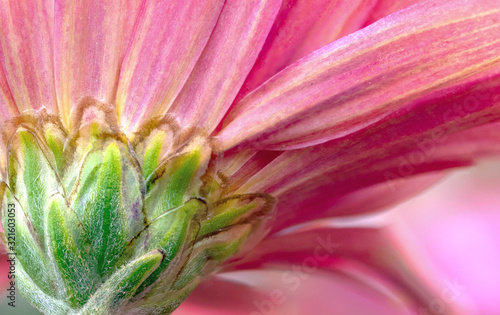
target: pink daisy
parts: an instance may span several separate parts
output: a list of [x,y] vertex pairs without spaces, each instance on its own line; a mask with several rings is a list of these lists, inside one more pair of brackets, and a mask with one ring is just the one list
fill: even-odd
[[[216,314],[397,314],[440,313],[429,306],[439,292],[393,241],[393,235],[385,228],[353,226],[346,217],[372,213],[411,197],[440,179],[445,169],[472,165],[480,158],[500,152],[498,128],[500,112],[500,8],[494,0],[386,1],[292,0],[50,1],[5,1],[0,8],[0,112],[2,131],[2,220],[8,257],[16,257],[16,287],[35,307],[48,314],[171,314],[193,292],[177,313]],[[460,312],[450,306],[445,312]]]

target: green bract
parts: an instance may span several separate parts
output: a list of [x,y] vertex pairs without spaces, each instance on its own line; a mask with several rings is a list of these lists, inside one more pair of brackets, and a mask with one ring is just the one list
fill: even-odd
[[[2,191],[2,223],[7,233],[8,219],[15,221],[15,247],[18,288],[31,303],[46,314],[163,314],[172,312],[196,286],[202,277],[212,273],[222,262],[242,251],[242,245],[264,236],[275,200],[267,194],[230,195],[226,190],[225,177],[216,170],[217,156],[212,152],[209,139],[194,131],[181,131],[168,119],[153,119],[130,137],[124,136],[107,106],[87,98],[73,114],[71,132],[65,129],[60,121],[44,112],[28,113],[11,122],[7,135],[8,154]],[[15,209],[13,215],[7,215],[7,209]]]

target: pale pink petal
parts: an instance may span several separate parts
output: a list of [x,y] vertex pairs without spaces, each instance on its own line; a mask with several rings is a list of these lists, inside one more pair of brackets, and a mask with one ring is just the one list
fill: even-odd
[[[401,255],[388,237],[385,230],[371,229],[344,229],[316,228],[266,239],[260,244],[238,265],[230,267],[237,270],[267,268],[277,265],[289,264],[294,274],[289,274],[289,278],[293,276],[300,276],[300,273],[310,274],[319,270],[330,270],[334,272],[341,272],[358,279],[362,280],[364,275],[371,275],[364,279],[366,284],[371,284],[381,292],[388,291],[402,296],[402,300],[413,306],[414,310],[428,307],[438,294],[438,288],[413,269],[413,261]],[[451,304],[450,309],[455,308]]]
[[443,286],[444,302],[453,301],[462,304],[467,315],[482,314],[500,314],[500,301],[497,294],[500,289],[500,256],[499,252],[500,244],[500,200],[498,196],[500,184],[500,160],[497,159],[478,167],[459,172],[443,182],[434,189],[398,207],[394,213],[398,214],[394,228],[393,241],[403,250],[414,249],[409,253],[418,264],[414,265],[427,274],[429,279]]
[[131,32],[142,1],[102,0],[91,0],[73,1],[55,0],[55,28],[54,32],[55,44],[55,57],[56,85],[59,109],[62,117],[67,124],[71,108],[79,103],[81,99],[87,96],[91,96],[104,102],[114,103],[121,63],[130,39]]
[[263,48],[252,70],[248,76],[238,96],[237,101],[278,72],[302,57],[328,44],[341,37],[360,29],[365,22],[377,0],[321,0],[317,1],[301,0],[285,0],[282,4],[279,13]]
[[180,121],[182,126],[203,126],[210,133],[224,115],[234,99],[244,80],[253,65],[262,46],[268,34],[280,5],[281,1],[277,0],[268,1],[258,0],[249,0],[243,2],[236,0],[226,2],[214,30],[204,51],[181,92],[177,97],[169,112]]
[[13,100],[20,112],[29,109],[37,109],[43,106],[53,111],[57,111],[55,95],[53,65],[53,19],[54,15],[52,2],[43,0],[29,1],[11,0],[13,1],[3,1],[0,7],[0,64],[4,71],[0,70],[0,103],[2,116],[11,115],[17,112],[12,101]]
[[[494,2],[483,0],[473,1],[469,0],[449,1],[426,1],[394,14],[312,53],[278,74],[240,101],[229,114],[219,135],[222,151],[244,141],[260,148],[280,150],[298,148],[342,137],[368,126],[399,110],[412,110],[411,104],[420,98],[426,98],[429,106],[436,100],[461,87],[468,85],[472,88],[490,76],[500,73],[500,40],[496,39],[500,29],[500,9]],[[500,89],[496,88],[495,95],[500,94]]]
[[222,8],[223,0],[204,1],[194,0],[185,0],[163,1],[146,1],[140,13],[133,37],[133,43],[126,55],[122,66],[116,98],[117,109],[123,128],[133,131],[143,120],[152,118],[157,115],[163,115],[170,106],[188,78],[203,50],[214,28]]

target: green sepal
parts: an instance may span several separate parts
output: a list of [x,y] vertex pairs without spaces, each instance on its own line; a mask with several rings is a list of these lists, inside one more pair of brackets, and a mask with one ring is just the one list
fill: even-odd
[[89,153],[85,156],[83,164],[78,172],[74,172],[74,176],[66,179],[67,183],[66,182],[67,191],[71,191],[70,199],[72,203],[71,206],[76,212],[79,218],[83,219],[86,207],[91,202],[97,198],[97,191],[95,188],[97,185],[99,171],[102,165],[103,155],[102,151],[95,151]]
[[63,315],[72,314],[71,309],[68,305],[61,300],[54,297],[48,294],[38,287],[35,283],[34,279],[29,276],[24,269],[24,266],[21,264],[16,264],[16,271],[18,274],[16,283],[19,289],[22,293],[25,299],[27,300],[39,310],[45,314],[58,315]]
[[214,206],[212,212],[212,216],[203,222],[200,231],[200,237],[232,225],[244,222],[246,220],[252,219],[252,216],[257,216],[270,207],[273,201],[268,195],[262,194],[248,194],[246,195],[236,195],[217,202]]
[[[132,309],[136,310],[136,314],[170,314],[176,310],[180,305],[189,295],[196,287],[199,283],[201,278],[197,277],[189,283],[178,291],[163,292],[163,293],[152,297],[148,296],[148,298],[144,300],[139,300],[127,306],[128,309]],[[121,314],[125,313],[125,309]]]
[[163,258],[163,254],[159,250],[154,250],[133,261],[114,272],[110,278],[94,293],[80,313],[82,315],[104,315],[117,313],[118,308],[132,297],[137,289],[141,284],[160,264]]
[[8,181],[10,189],[14,192],[16,192],[18,172],[17,162],[14,154],[9,153],[8,156]]
[[45,134],[45,138],[47,143],[47,145],[50,150],[52,154],[54,159],[55,165],[59,174],[62,173],[63,169],[64,169],[66,160],[65,161],[64,152],[64,144],[62,140],[58,137],[51,133],[52,132],[47,131]]
[[195,244],[191,257],[177,278],[177,280],[172,286],[171,290],[179,290],[195,279],[196,277],[205,275],[204,269],[211,271],[213,266],[209,263],[213,261],[213,265],[218,265],[223,260],[237,252],[242,243],[246,240],[252,228],[250,224],[240,224],[242,225],[237,225],[228,230],[222,231],[203,239]]
[[158,133],[151,139],[151,143],[146,149],[144,154],[144,158],[142,168],[143,176],[147,179],[155,170],[158,166],[160,153],[162,148],[165,136],[163,133]]
[[[199,227],[198,220],[194,220],[195,216],[201,212],[205,205],[200,201],[193,199],[177,209],[168,212],[157,218],[139,236],[131,245],[132,248],[136,248],[139,252],[146,252],[156,248],[161,249],[164,253],[165,257],[162,263],[141,286],[136,292],[140,293],[155,282],[168,267],[171,262],[186,244],[192,242],[196,237]],[[166,275],[170,277],[175,275]]]
[[[10,190],[6,189],[3,201],[3,226],[5,230],[6,241],[5,244],[7,252],[10,253],[15,252],[17,260],[25,266],[25,272],[44,293],[51,296],[55,297],[59,294],[53,285],[54,281],[54,276],[48,265],[44,251],[43,246],[37,236],[33,234],[30,228],[31,224],[22,207],[12,195]],[[11,214],[15,215],[14,220],[15,227],[11,230],[9,219],[12,219]],[[14,232],[15,238],[11,239],[11,232]]]
[[117,143],[110,143],[104,152],[103,161],[98,174],[95,188],[95,197],[87,203],[84,211],[83,220],[84,227],[91,242],[91,248],[90,257],[95,264],[95,270],[100,277],[105,277],[114,270],[115,264],[126,245],[127,240],[127,224],[122,202],[122,179],[121,156]]
[[18,134],[20,145],[20,149],[22,157],[22,174],[18,171],[19,177],[20,175],[25,186],[21,188],[19,183],[16,183],[16,189],[15,194],[19,197],[24,209],[29,216],[33,228],[38,238],[43,245],[44,241],[44,211],[47,201],[49,195],[57,191],[58,187],[56,174],[50,165],[47,161],[37,140],[29,131],[20,131]]
[[236,208],[224,213],[217,215],[211,219],[203,222],[202,226],[200,230],[200,237],[205,235],[213,232],[230,225],[240,217],[247,213],[249,211],[253,209],[258,205],[254,204],[251,204],[242,207]]
[[149,209],[148,217],[152,219],[168,211],[181,205],[185,200],[189,186],[194,176],[200,165],[201,153],[198,149],[174,158],[167,166],[161,167],[156,171],[155,176],[151,175],[147,183],[150,188],[147,193],[146,200],[146,208]]
[[94,289],[96,277],[90,270],[87,262],[88,256],[84,242],[85,233],[75,214],[71,210],[67,208],[64,200],[59,196],[55,196],[49,203],[47,214],[48,243],[52,258],[58,269],[65,287],[65,296],[71,307],[78,308],[83,306],[90,296]]

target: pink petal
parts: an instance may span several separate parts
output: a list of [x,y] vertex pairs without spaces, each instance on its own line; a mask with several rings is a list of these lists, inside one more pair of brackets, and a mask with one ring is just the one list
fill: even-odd
[[4,1],[0,7],[0,62],[2,70],[0,70],[0,103],[2,116],[7,117],[17,113],[16,106],[20,112],[29,109],[37,109],[43,106],[57,112],[55,97],[53,65],[53,53],[52,49],[53,43],[52,33],[53,29],[53,4],[49,1],[25,1],[13,0],[11,1]]
[[[244,141],[255,147],[280,150],[298,148],[320,143],[347,135],[370,125],[399,110],[412,110],[410,104],[425,97],[430,104],[452,90],[461,86],[479,84],[487,78],[500,72],[500,42],[494,39],[500,31],[500,10],[494,2],[483,0],[472,0],[450,1],[428,1],[416,5],[385,18],[360,31],[345,37],[309,55],[281,72],[244,98],[230,113],[219,136],[222,151]],[[494,95],[500,92],[497,88]]]
[[116,98],[117,109],[124,128],[132,131],[145,119],[149,119],[157,115],[163,115],[170,106],[188,78],[203,50],[210,36],[220,14],[224,0],[206,1],[190,0],[158,1],[147,1],[141,11],[134,33],[132,44],[125,57],[121,71]]
[[254,89],[278,72],[302,57],[341,37],[358,30],[364,25],[376,1],[372,0],[357,0],[353,1],[339,0],[321,0],[317,1],[299,0],[285,0],[281,6],[280,11],[256,63],[246,80],[237,98],[238,101],[246,94]]
[[0,126],[4,122],[13,117],[19,114],[19,111],[17,107],[6,78],[2,67],[0,67]]
[[387,291],[400,295],[403,301],[410,304],[415,309],[429,305],[438,293],[432,283],[426,282],[421,274],[413,273],[413,262],[405,257],[400,255],[397,248],[392,245],[384,230],[368,229],[347,229],[315,228],[315,229],[269,238],[259,245],[238,265],[233,268],[240,270],[260,268],[283,264],[289,264],[296,274],[305,273],[306,275],[321,270],[330,270],[334,272],[341,272],[363,280],[363,276],[368,276],[366,284],[371,283],[382,292]]
[[[6,130],[8,130],[7,123],[11,118],[16,116],[19,114],[19,110],[17,107],[6,78],[3,71],[3,69],[0,65],[0,130],[2,130],[0,141],[0,155],[4,157],[6,156],[7,149],[8,143],[8,137],[5,137]],[[0,180],[4,180],[7,176],[5,167],[6,159],[0,159]]]
[[79,103],[81,99],[87,96],[91,96],[104,102],[114,103],[121,63],[126,49],[130,40],[130,35],[137,16],[140,5],[140,1],[100,0],[68,1],[58,0],[55,3],[55,28],[54,32],[55,42],[55,58],[56,83],[59,109],[63,118],[67,120],[72,107]]
[[218,123],[234,99],[244,80],[253,65],[270,29],[280,5],[281,1],[276,0],[270,1],[256,0],[242,1],[227,1],[222,11],[216,26],[204,51],[181,92],[177,97],[169,112],[179,119],[182,125],[197,126],[203,126],[210,132]]

